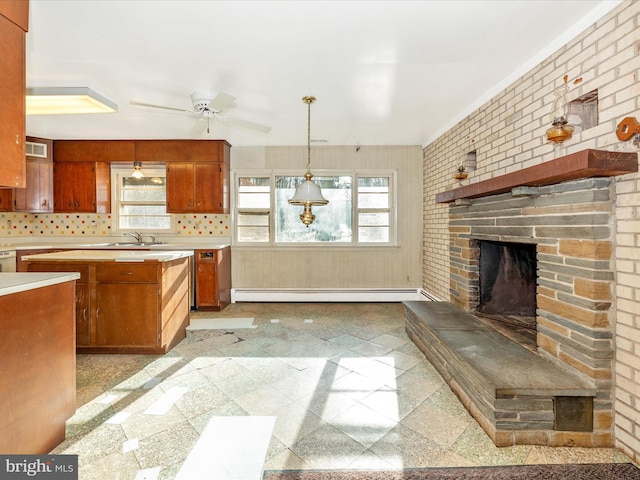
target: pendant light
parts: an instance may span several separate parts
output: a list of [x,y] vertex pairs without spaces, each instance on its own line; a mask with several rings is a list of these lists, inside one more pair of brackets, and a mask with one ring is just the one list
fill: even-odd
[[315,102],[316,98],[312,96],[306,96],[301,99],[308,107],[308,128],[307,157],[306,172],[304,176],[305,180],[297,186],[294,197],[288,200],[288,203],[294,205],[300,205],[304,207],[304,212],[298,216],[303,224],[308,227],[315,220],[315,216],[312,212],[312,206],[317,205],[319,206],[328,204],[330,202],[322,196],[321,188],[316,183],[312,181],[313,176],[310,170],[311,160],[310,114],[311,104]]
[[134,170],[132,174],[131,175],[133,178],[140,179],[144,177],[144,175],[142,171],[142,163],[139,161],[134,161]]

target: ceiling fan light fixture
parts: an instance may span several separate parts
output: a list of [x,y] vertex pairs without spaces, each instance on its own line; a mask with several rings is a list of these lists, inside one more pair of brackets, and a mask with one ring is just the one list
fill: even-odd
[[134,170],[132,174],[131,175],[133,178],[140,179],[144,177],[144,173],[142,171],[142,163],[139,161],[134,161]]
[[118,112],[117,104],[87,87],[35,87],[37,88],[26,88],[26,115],[62,114],[108,113]]
[[321,189],[319,185],[312,181],[313,175],[311,172],[311,144],[310,121],[310,114],[311,104],[315,102],[316,98],[312,96],[306,96],[301,99],[308,107],[308,128],[307,159],[306,172],[304,176],[305,180],[296,187],[296,191],[293,197],[287,203],[294,205],[300,205],[304,206],[304,211],[299,217],[303,223],[308,227],[315,220],[315,216],[312,212],[312,205],[322,206],[326,205],[330,202],[323,197]]

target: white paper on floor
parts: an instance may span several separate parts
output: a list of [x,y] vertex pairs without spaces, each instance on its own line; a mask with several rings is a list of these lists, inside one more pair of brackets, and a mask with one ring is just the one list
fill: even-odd
[[224,417],[213,417],[201,435],[176,476],[176,480],[210,480],[214,479],[235,480],[260,480],[263,467],[275,423],[276,417],[258,416],[226,416]]
[[226,329],[257,328],[257,326],[253,325],[254,318],[191,318],[190,325],[186,327],[189,330],[220,329]]

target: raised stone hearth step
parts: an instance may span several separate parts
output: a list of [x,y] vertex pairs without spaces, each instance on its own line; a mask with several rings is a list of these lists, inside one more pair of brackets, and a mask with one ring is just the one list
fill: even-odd
[[560,436],[553,433],[570,431],[585,432],[591,431],[593,417],[592,402],[597,390],[580,378],[567,372],[549,360],[536,354],[496,331],[472,315],[447,302],[405,301],[405,327],[409,336],[441,374],[496,444],[502,446],[517,444],[558,444]]

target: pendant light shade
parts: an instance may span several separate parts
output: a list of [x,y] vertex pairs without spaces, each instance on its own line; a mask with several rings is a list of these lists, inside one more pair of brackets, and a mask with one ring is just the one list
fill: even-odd
[[142,163],[139,161],[134,161],[134,170],[131,175],[133,177],[137,179],[143,178],[144,176],[143,172],[142,171]]
[[295,194],[288,202],[293,205],[304,205],[309,202],[312,205],[325,205],[329,203],[323,196],[321,189],[316,183],[311,180],[313,176],[310,171],[305,174],[305,181],[301,183],[297,186]]
[[308,157],[306,166],[307,170],[304,176],[305,181],[300,184],[296,187],[295,196],[288,200],[288,204],[304,206],[304,210],[300,217],[301,221],[308,227],[315,219],[315,215],[313,215],[311,208],[314,205],[320,206],[329,204],[329,201],[323,197],[321,189],[319,185],[312,181],[313,175],[310,170],[311,161],[310,150],[311,141],[310,136],[310,110],[311,104],[315,102],[316,98],[312,96],[306,96],[301,100],[308,105]]

